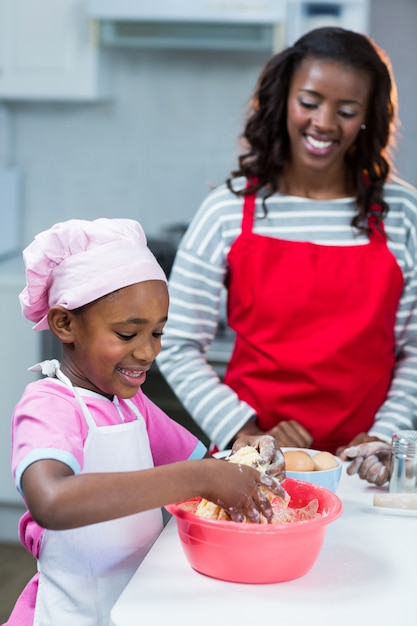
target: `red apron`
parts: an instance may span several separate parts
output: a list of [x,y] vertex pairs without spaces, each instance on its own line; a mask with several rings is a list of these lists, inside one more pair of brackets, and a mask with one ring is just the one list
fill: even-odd
[[348,444],[357,433],[369,431],[377,411],[386,398],[391,382],[395,359],[394,325],[397,310],[404,283],[401,269],[386,244],[385,235],[376,229],[373,216],[369,217],[370,241],[368,245],[331,246],[281,240],[252,233],[255,209],[255,195],[245,197],[241,233],[229,251],[228,316],[229,325],[236,333],[235,347],[224,380],[257,414],[257,425],[266,432],[282,420],[296,420],[310,432],[314,439],[312,447],[333,452],[340,446]]

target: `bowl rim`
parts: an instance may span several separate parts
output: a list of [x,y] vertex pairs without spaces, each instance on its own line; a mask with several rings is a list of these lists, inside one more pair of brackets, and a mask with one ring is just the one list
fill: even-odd
[[304,485],[316,492],[326,492],[327,497],[332,501],[332,510],[312,519],[270,524],[257,524],[236,522],[229,520],[218,520],[196,516],[193,512],[182,509],[181,505],[188,502],[200,501],[202,498],[192,498],[179,502],[165,505],[165,509],[175,517],[191,523],[198,523],[198,525],[214,529],[220,529],[230,532],[248,533],[253,534],[300,532],[304,532],[307,527],[311,529],[326,525],[336,520],[342,513],[343,509],[341,499],[333,492],[325,487],[289,477],[281,482],[285,489],[285,484],[288,480],[293,485],[297,484]]

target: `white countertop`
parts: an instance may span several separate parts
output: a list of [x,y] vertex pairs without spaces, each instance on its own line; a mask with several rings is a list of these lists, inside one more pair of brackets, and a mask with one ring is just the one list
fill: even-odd
[[334,623],[338,626],[362,626],[369,623],[384,626],[402,623],[417,624],[416,594],[417,590],[417,512],[394,515],[373,507],[373,494],[387,489],[374,487],[354,476],[347,476],[345,466],[337,493],[343,502],[343,512],[340,518],[328,526],[323,547],[317,561],[306,575],[296,580],[266,585],[249,585],[225,582],[209,578],[194,571],[187,562],[178,537],[175,519],[171,519],[114,607],[112,613],[113,626],[131,626],[136,623],[177,624],[184,626],[212,626],[216,624],[270,624],[286,626],[328,626]]

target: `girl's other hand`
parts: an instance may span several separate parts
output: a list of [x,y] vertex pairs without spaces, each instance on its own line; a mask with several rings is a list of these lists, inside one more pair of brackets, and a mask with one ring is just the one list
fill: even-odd
[[259,435],[240,435],[233,445],[232,452],[234,453],[245,446],[250,446],[256,449],[260,454],[262,464],[268,465],[267,474],[274,477],[280,482],[285,479],[285,460],[281,449],[277,447],[276,440],[270,435],[263,434]]

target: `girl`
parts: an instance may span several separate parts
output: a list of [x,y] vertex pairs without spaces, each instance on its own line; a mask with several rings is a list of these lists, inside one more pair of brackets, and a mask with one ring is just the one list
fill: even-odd
[[[207,451],[201,442],[157,408],[141,391],[146,374],[159,350],[168,312],[168,294],[165,275],[146,244],[145,234],[137,221],[121,219],[100,219],[90,222],[76,219],[61,223],[39,234],[24,252],[27,284],[20,297],[23,313],[40,331],[49,328],[63,345],[62,362],[48,361],[33,367],[48,377],[29,384],[13,414],[12,466],[16,484],[28,507],[19,528],[22,544],[37,557],[39,573],[27,584],[9,620],[8,626],[107,626],[110,622],[110,609],[162,529],[161,505],[200,495],[225,507],[235,521],[245,516],[255,523],[261,513],[271,516],[271,507],[259,487],[265,485],[278,495],[284,495],[279,483],[272,476],[204,456]],[[282,477],[283,458],[271,448],[271,439],[256,442],[266,458],[276,459],[275,470]]]

